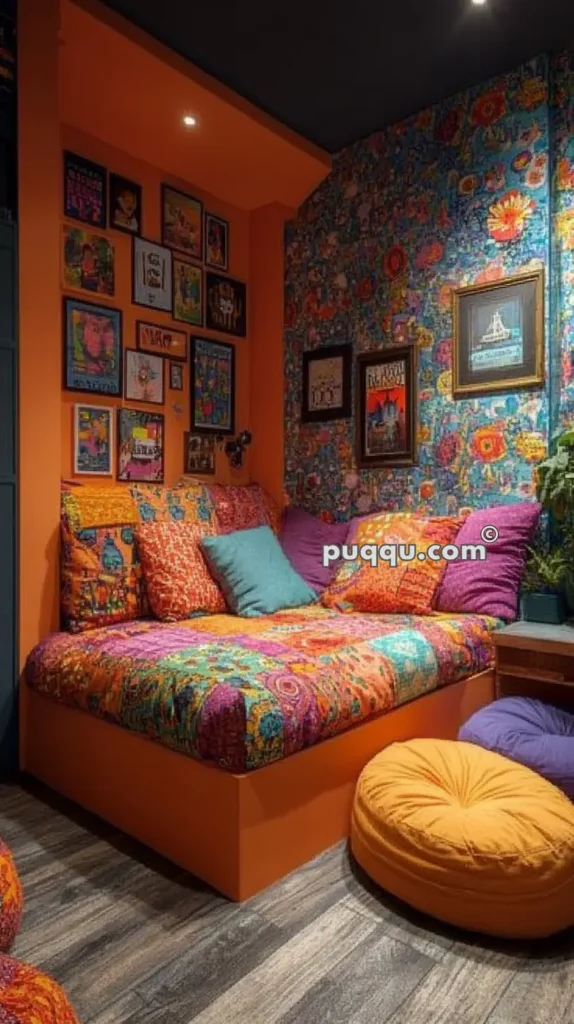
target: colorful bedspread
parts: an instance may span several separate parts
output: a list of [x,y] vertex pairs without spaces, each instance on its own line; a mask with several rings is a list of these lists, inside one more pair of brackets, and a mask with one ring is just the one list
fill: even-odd
[[75,636],[65,633],[50,634],[29,656],[26,673],[29,686],[40,693],[143,734],[171,748],[235,772],[255,769],[344,731],[357,724],[440,687],[490,667],[493,659],[492,632],[503,623],[485,616],[465,615],[410,616],[342,614],[315,606],[251,620],[225,615],[198,618],[174,625],[145,620],[110,626]]

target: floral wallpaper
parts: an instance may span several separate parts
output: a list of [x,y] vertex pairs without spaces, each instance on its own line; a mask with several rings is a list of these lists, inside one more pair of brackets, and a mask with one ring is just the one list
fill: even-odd
[[553,166],[554,170],[552,191],[553,213],[552,289],[553,309],[552,327],[553,339],[553,370],[551,384],[552,426],[553,430],[574,421],[574,54],[563,54],[554,60],[552,70],[552,98],[551,115]]
[[[558,374],[563,410],[574,407],[574,364],[570,358],[574,333],[574,305],[563,298],[574,280],[574,166],[572,68],[566,57],[556,62],[552,109],[549,98],[551,77],[546,57],[537,58],[514,72],[458,96],[360,142],[337,155],[331,175],[307,201],[286,231],[285,332],[285,487],[288,500],[335,519],[375,509],[417,508],[438,513],[527,498],[533,494],[535,469],[548,447],[550,388],[454,401],[451,392],[451,291],[454,286],[491,281],[522,270],[549,265],[551,200],[550,138],[555,137],[560,155],[555,174],[560,203],[556,216],[562,262],[559,291],[563,308],[561,320],[562,358]],[[418,466],[406,469],[358,471],[354,461],[354,419],[314,424],[300,424],[302,351],[349,340],[357,353],[410,342],[418,346]]]

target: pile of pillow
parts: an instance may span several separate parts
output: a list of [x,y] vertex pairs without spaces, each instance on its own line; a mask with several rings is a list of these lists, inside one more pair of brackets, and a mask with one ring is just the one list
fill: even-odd
[[[149,612],[166,623],[229,610],[241,616],[251,617],[321,601],[325,607],[345,611],[428,615],[434,611],[483,613],[510,620],[516,617],[519,586],[524,566],[526,547],[534,535],[541,509],[534,503],[501,506],[463,516],[426,517],[416,514],[381,513],[344,523],[327,523],[300,509],[287,509],[281,525],[278,509],[260,486],[212,487],[187,483],[172,488],[134,484],[130,488],[67,486],[62,487],[62,624],[73,633],[147,616]],[[482,543],[484,527],[495,540],[487,545],[487,561],[459,561],[431,560],[425,557],[429,545],[474,545]],[[374,550],[384,545],[413,545],[414,558],[373,564],[358,556],[366,544]],[[324,548],[345,548],[345,558],[324,564]]]

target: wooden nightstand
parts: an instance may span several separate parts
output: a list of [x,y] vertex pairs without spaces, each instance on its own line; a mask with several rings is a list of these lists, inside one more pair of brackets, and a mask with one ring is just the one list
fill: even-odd
[[519,621],[494,633],[494,640],[496,657],[495,666],[495,685],[497,697],[515,695],[531,696],[558,703],[574,703],[574,623],[559,625],[549,625]]

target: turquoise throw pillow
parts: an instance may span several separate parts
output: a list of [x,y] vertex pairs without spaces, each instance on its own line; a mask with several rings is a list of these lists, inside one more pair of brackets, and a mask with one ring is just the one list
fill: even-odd
[[225,535],[204,537],[200,543],[213,576],[221,586],[229,606],[237,615],[244,617],[254,617],[271,614],[282,609],[298,607],[310,604],[317,599],[317,595],[293,568],[284,553],[275,535],[267,525],[257,528],[238,531]]

